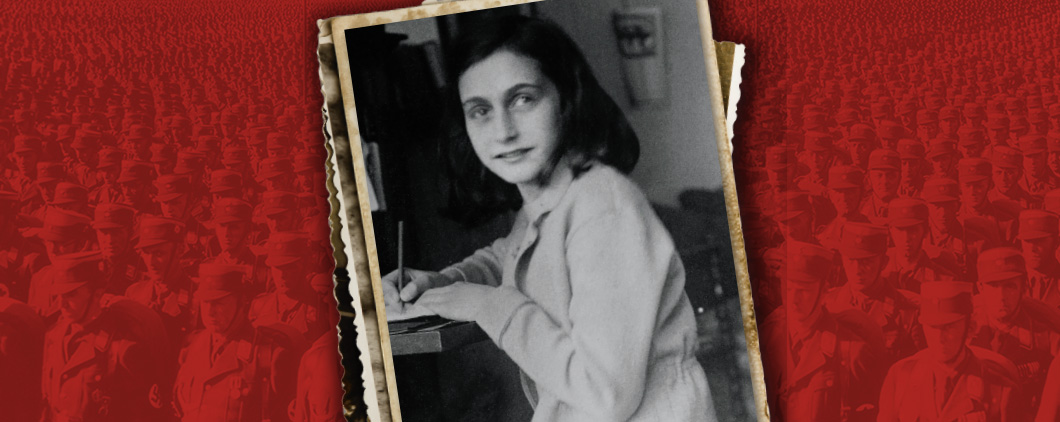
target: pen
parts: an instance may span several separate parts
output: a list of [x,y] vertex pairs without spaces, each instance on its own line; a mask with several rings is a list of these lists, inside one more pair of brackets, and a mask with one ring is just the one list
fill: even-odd
[[403,289],[405,272],[404,267],[404,222],[399,220],[397,229],[398,231],[398,278],[398,286],[399,298]]

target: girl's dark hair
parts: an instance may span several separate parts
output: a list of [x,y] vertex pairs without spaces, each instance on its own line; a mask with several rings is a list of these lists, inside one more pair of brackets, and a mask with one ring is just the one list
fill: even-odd
[[470,27],[463,28],[449,50],[447,58],[448,94],[445,123],[449,126],[443,148],[449,195],[446,213],[449,217],[471,224],[483,221],[500,212],[518,208],[521,198],[514,186],[505,182],[486,169],[475,154],[467,134],[459,98],[458,81],[467,69],[498,51],[509,51],[537,61],[541,72],[555,84],[559,95],[562,125],[560,143],[545,172],[546,178],[562,158],[568,158],[576,177],[589,168],[594,161],[605,163],[627,174],[633,169],[639,157],[639,141],[620,108],[600,86],[583,54],[564,31],[551,22],[519,15],[480,20]]

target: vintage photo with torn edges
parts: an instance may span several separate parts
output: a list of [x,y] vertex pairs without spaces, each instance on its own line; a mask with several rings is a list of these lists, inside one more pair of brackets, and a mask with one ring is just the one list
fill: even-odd
[[[334,136],[335,148],[362,155],[338,170],[345,207],[371,211],[363,216],[365,241],[375,279],[373,313],[381,339],[370,347],[392,355],[393,376],[365,381],[384,400],[381,384],[400,393],[400,405],[392,396],[385,404],[394,420],[425,421],[659,421],[746,421],[755,419],[755,404],[719,156],[714,108],[704,53],[696,5],[644,3],[633,8],[610,1],[549,0],[370,26],[332,21],[340,74],[355,99],[343,97],[350,136]],[[352,276],[358,293],[371,281]],[[349,175],[355,166],[363,170],[355,183]],[[351,204],[350,183],[360,188]]]

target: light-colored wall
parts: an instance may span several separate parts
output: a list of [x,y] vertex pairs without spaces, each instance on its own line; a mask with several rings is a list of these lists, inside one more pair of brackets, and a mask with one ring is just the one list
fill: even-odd
[[[682,190],[690,188],[718,188],[722,183],[715,140],[696,3],[691,0],[548,0],[536,4],[539,16],[553,21],[565,29],[582,49],[601,84],[612,96],[623,110],[641,140],[641,158],[632,176],[653,202],[676,206],[677,196]],[[620,58],[611,21],[611,11],[626,6],[644,6],[659,5],[663,11],[665,50],[669,71],[669,98],[667,103],[636,108],[631,105],[620,71]]]

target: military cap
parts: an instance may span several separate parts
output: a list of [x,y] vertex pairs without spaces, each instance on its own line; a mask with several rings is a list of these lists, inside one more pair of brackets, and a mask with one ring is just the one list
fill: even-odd
[[990,129],[1008,129],[1010,125],[1010,120],[1007,115],[998,113],[989,114],[987,122],[986,127]]
[[915,100],[907,99],[900,102],[897,108],[898,115],[908,115],[913,114],[918,112],[919,106]]
[[77,184],[66,182],[59,182],[56,186],[53,198],[50,203],[53,205],[61,205],[77,203],[83,203],[87,204],[88,200],[88,192],[86,188]]
[[1022,210],[1019,216],[1019,231],[1018,238],[1022,240],[1031,240],[1046,237],[1057,237],[1060,227],[1057,215],[1051,212],[1039,210]]
[[864,174],[861,169],[854,166],[834,166],[829,169],[829,174],[828,187],[832,189],[840,189],[859,188],[864,186]]
[[1027,118],[1029,123],[1034,124],[1038,124],[1048,122],[1049,118],[1048,114],[1046,111],[1038,109],[1039,110],[1031,110],[1028,114]]
[[38,237],[48,241],[60,242],[66,240],[82,239],[87,238],[88,228],[91,221],[89,217],[79,213],[58,208],[48,208],[43,219],[43,225],[38,233]]
[[162,202],[168,202],[189,194],[191,190],[191,185],[187,176],[174,174],[160,176],[155,183],[157,190],[156,199]]
[[1007,112],[1012,113],[1018,112],[1027,108],[1026,104],[1024,102],[1021,98],[1015,97],[1011,97],[1007,99],[1005,104],[1005,108]]
[[[805,134],[804,143],[805,149],[809,151],[829,151],[833,150],[833,140],[832,135],[824,132],[814,131],[809,131]],[[316,158],[311,155],[307,158],[313,159]],[[314,168],[312,165],[310,169]]]
[[946,178],[933,178],[925,182],[923,187],[922,196],[925,201],[931,203],[940,203],[958,201],[960,196],[960,190],[958,182],[952,179]]
[[86,129],[80,129],[76,131],[76,135],[71,145],[74,149],[92,149],[99,148],[103,137],[103,134],[97,131]]
[[97,168],[102,169],[116,167],[120,167],[124,157],[124,153],[121,149],[109,147],[100,150],[98,154],[98,163]]
[[60,295],[71,292],[83,286],[104,287],[106,280],[102,268],[103,258],[100,251],[88,251],[56,256],[53,262],[51,293]]
[[962,158],[958,163],[959,180],[962,182],[972,182],[991,178],[992,167],[990,162],[981,158]]
[[996,167],[1003,168],[1021,168],[1023,157],[1019,150],[1010,147],[1002,146],[998,146],[993,149],[993,152],[991,158],[991,164]]
[[907,227],[928,222],[928,209],[925,201],[913,198],[895,198],[888,203],[888,225],[892,227]]
[[57,127],[56,134],[56,140],[61,141],[65,141],[73,139],[77,136],[78,130],[77,126],[70,124],[62,124]]
[[841,255],[847,258],[854,259],[859,259],[882,255],[886,253],[889,238],[889,234],[886,228],[882,226],[866,223],[848,222],[844,227],[840,235]]
[[266,138],[267,149],[272,150],[289,150],[294,144],[290,136],[282,133],[269,133]]
[[866,124],[860,123],[851,126],[849,135],[847,138],[848,142],[874,142],[876,139],[876,131],[870,126]]
[[221,224],[239,221],[251,221],[253,213],[253,209],[252,205],[242,199],[234,198],[221,198],[215,202],[213,206],[214,222]]
[[258,126],[259,127],[251,127],[245,130],[245,134],[247,141],[249,145],[262,145],[267,143],[267,138],[269,134],[267,128]]
[[951,140],[944,138],[934,138],[929,143],[929,148],[927,153],[927,157],[930,158],[947,155],[957,155],[958,153],[955,143]]
[[241,174],[234,171],[221,169],[211,172],[210,189],[210,193],[220,193],[230,191],[243,189],[243,179]]
[[900,139],[897,145],[897,149],[900,159],[923,159],[925,156],[925,152],[924,145],[919,141],[912,139],[907,138],[903,139]]
[[1019,138],[1019,148],[1023,155],[1033,155],[1047,152],[1048,148],[1046,138],[1042,136],[1034,134],[1028,134],[1030,135],[1025,135]]
[[922,324],[932,326],[941,326],[949,324],[970,316],[974,310],[972,298],[972,283],[957,281],[930,281],[921,284],[921,309],[919,320]]
[[986,117],[985,109],[981,104],[977,103],[966,103],[964,107],[964,114],[967,118],[972,119],[982,119]]
[[153,140],[154,136],[154,131],[148,127],[143,125],[138,124],[130,127],[126,136],[128,141],[148,141]]
[[250,153],[249,148],[237,146],[228,146],[223,149],[222,154],[222,164],[229,166],[236,166],[250,162]]
[[12,298],[6,297],[0,297],[0,322],[15,325],[15,329],[19,332],[26,333],[44,333],[46,329],[44,322],[33,308],[26,304]]
[[977,267],[980,282],[988,282],[1004,280],[1026,275],[1026,270],[1024,258],[1021,252],[1013,248],[1004,247],[987,250],[981,253],[978,258]]
[[161,143],[153,143],[150,148],[151,154],[150,162],[155,163],[171,162],[176,159],[177,153],[171,144]]
[[55,182],[67,179],[67,175],[65,167],[62,162],[48,162],[42,161],[37,163],[37,182],[42,183]]
[[262,205],[263,211],[266,216],[272,215],[288,211],[296,211],[298,208],[298,198],[296,194],[284,191],[266,191],[262,196]]
[[1055,103],[1050,106],[1049,105],[1048,112],[1049,116],[1055,118],[1060,117],[1060,103]]
[[303,260],[309,255],[310,247],[307,236],[301,232],[279,232],[271,234],[266,244],[268,252],[266,260],[267,265],[273,267],[285,266]]
[[1026,117],[1022,116],[1014,116],[1010,118],[1010,130],[1014,132],[1019,132],[1028,129],[1030,125]]
[[870,155],[868,165],[868,170],[900,170],[901,166],[901,159],[896,151],[885,149],[875,149]]
[[808,112],[803,117],[803,129],[810,131],[817,131],[825,129],[828,126],[826,114],[819,112]]
[[42,140],[38,137],[26,135],[17,135],[14,139],[14,148],[13,152],[17,153],[28,152],[33,152],[40,153],[42,149]]
[[941,108],[939,112],[939,120],[960,120],[960,111],[958,108],[951,106],[946,106]]
[[878,132],[879,138],[893,140],[901,139],[907,136],[907,132],[905,128],[899,124],[889,120],[887,120],[880,123]]
[[115,203],[101,203],[95,208],[94,215],[94,219],[92,223],[93,228],[98,229],[104,229],[128,227],[133,227],[136,211],[131,207],[123,204]]
[[199,272],[196,280],[198,285],[195,295],[196,299],[204,301],[214,301],[228,296],[232,294],[240,294],[244,292],[244,279],[247,269],[242,266],[229,264],[209,263],[202,263],[199,267]]
[[856,109],[852,107],[842,107],[838,112],[836,117],[837,121],[840,125],[848,125],[860,121],[860,112]]
[[927,109],[922,109],[917,112],[917,125],[931,124],[938,123],[938,113],[933,110]]
[[210,155],[221,151],[221,140],[219,137],[212,135],[202,135],[197,138],[196,147],[196,152],[206,155]]
[[154,176],[154,167],[149,163],[141,161],[131,160],[123,160],[121,172],[119,177],[117,180],[118,183],[125,183],[135,181],[139,181],[146,182],[151,180]]
[[930,115],[926,115],[927,119],[926,121],[921,119],[921,115],[918,113],[918,122],[923,123],[937,123],[938,119],[938,115],[937,111],[945,105],[945,100],[940,96],[936,94],[930,94],[925,101],[925,106],[931,113]]
[[[294,171],[300,173],[318,171],[323,168],[323,161],[324,161],[320,155],[306,152],[295,154],[294,161]],[[830,150],[832,139],[828,137],[828,145]]]
[[290,159],[286,157],[270,157],[261,161],[257,175],[260,181],[284,175],[293,175],[294,172],[293,165]]
[[783,281],[817,285],[823,283],[834,266],[834,252],[821,246],[803,242],[789,241],[786,244],[786,256],[783,263],[782,273]]
[[140,223],[139,240],[135,248],[145,248],[168,242],[179,242],[183,233],[184,226],[181,222],[169,218],[153,216],[145,216]]

